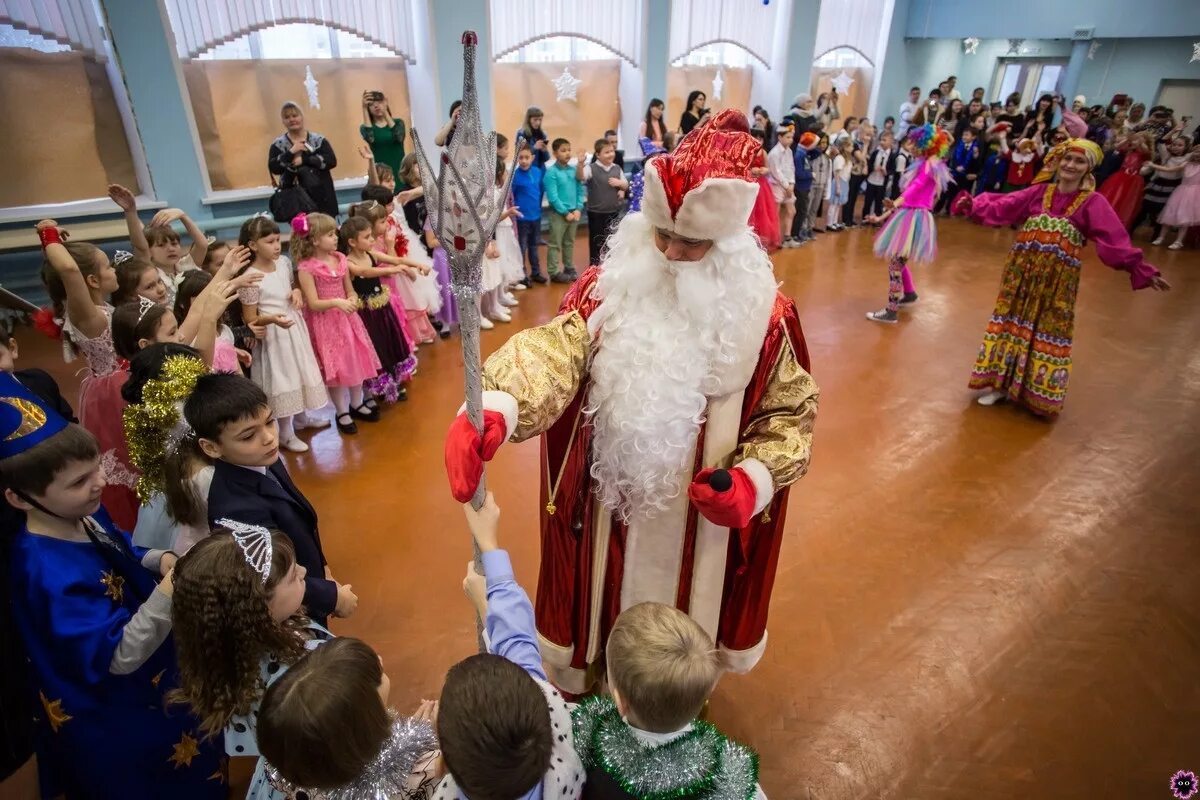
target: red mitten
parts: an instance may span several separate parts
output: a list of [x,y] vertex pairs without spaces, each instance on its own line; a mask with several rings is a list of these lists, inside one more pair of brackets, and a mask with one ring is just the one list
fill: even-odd
[[484,431],[482,439],[465,414],[458,415],[450,427],[445,444],[445,463],[452,494],[458,502],[465,503],[473,497],[482,476],[484,462],[491,460],[500,446],[508,437],[507,425],[504,415],[497,411],[485,410],[483,414],[484,420]]
[[973,198],[970,192],[964,188],[952,202],[951,207],[951,216],[961,216],[969,214],[972,208]]
[[708,483],[717,470],[710,468],[699,472],[688,490],[689,498],[703,516],[714,524],[731,528],[743,528],[749,525],[754,512],[757,499],[757,491],[748,474],[742,468],[735,468],[725,471],[730,480],[730,485],[723,491],[719,491]]

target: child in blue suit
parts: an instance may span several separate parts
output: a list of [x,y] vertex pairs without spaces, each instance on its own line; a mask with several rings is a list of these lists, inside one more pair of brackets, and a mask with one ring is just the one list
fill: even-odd
[[28,653],[33,687],[42,712],[37,747],[42,796],[74,798],[223,798],[226,792],[219,762],[221,740],[204,740],[187,708],[169,705],[165,697],[176,684],[176,664],[170,633],[173,553],[134,547],[128,535],[115,527],[99,502],[104,483],[96,439],[81,427],[67,422],[8,374],[0,373],[0,476],[7,502],[27,517],[11,544],[10,593],[19,632]]

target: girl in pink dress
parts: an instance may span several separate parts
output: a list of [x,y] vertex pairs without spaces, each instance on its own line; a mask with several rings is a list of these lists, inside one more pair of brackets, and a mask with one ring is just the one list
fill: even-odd
[[94,245],[78,241],[64,243],[62,233],[53,220],[45,220],[37,224],[45,255],[42,277],[52,302],[55,319],[60,322],[64,341],[64,356],[69,362],[81,353],[89,370],[81,385],[78,405],[80,424],[97,438],[101,455],[101,465],[107,484],[102,494],[102,503],[118,527],[131,533],[136,525],[139,505],[135,490],[139,474],[130,461],[124,433],[122,414],[125,404],[120,391],[128,376],[128,363],[114,351],[111,327],[113,307],[104,300],[118,288],[117,275],[106,254]]
[[[763,248],[769,252],[779,249],[781,245],[780,219],[778,207],[774,199],[773,192],[767,177],[769,171],[767,165],[765,150],[760,150],[750,171],[751,176],[759,182],[759,193],[749,219],[749,224],[758,236]],[[760,128],[751,129],[751,134],[762,142],[765,138],[765,134]]]
[[884,201],[888,209],[882,216],[866,218],[867,223],[886,222],[874,238],[875,256],[888,259],[889,290],[887,307],[865,314],[869,320],[889,324],[897,324],[899,305],[915,302],[917,298],[908,263],[931,263],[937,254],[936,227],[931,209],[939,194],[946,190],[951,178],[949,170],[943,160],[952,141],[948,133],[931,125],[925,125],[911,129],[907,138],[918,158],[901,179],[902,193],[895,201]]
[[1128,231],[1134,222],[1138,217],[1145,191],[1145,180],[1141,174],[1141,167],[1151,159],[1153,141],[1146,134],[1138,133],[1130,135],[1128,139],[1118,146],[1118,150],[1125,153],[1120,170],[1108,178],[1101,186],[1098,193],[1106,199]]
[[[1174,168],[1161,166],[1156,168],[1160,173],[1173,174],[1182,173],[1183,181],[1172,193],[1158,219],[1163,226],[1173,226],[1178,228],[1176,239],[1168,248],[1174,250],[1182,249],[1189,227],[1200,226],[1200,146],[1192,148],[1187,162]],[[1165,227],[1161,238],[1165,238],[1167,233]]]
[[374,347],[358,314],[357,296],[353,288],[345,254],[338,252],[337,224],[332,217],[319,213],[296,216],[292,221],[293,236],[290,245],[291,258],[297,267],[298,282],[305,301],[305,316],[321,372],[337,413],[336,421],[339,431],[349,435],[357,432],[356,419],[375,422],[379,417],[379,411],[364,402],[363,383],[376,377],[381,365]]

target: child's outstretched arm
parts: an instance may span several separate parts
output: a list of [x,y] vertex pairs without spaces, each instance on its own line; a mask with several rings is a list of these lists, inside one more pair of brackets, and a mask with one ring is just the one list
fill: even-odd
[[[526,593],[515,580],[511,563],[507,552],[499,548],[497,531],[500,512],[492,494],[488,493],[483,506],[476,512],[468,502],[463,506],[471,532],[481,551],[486,583],[486,630],[491,652],[515,663],[535,678],[546,680],[538,644],[533,608]],[[468,566],[467,582],[471,581],[474,571],[473,564]]]
[[169,208],[157,212],[151,221],[151,226],[168,226],[177,219],[181,222],[192,241],[189,252],[193,262],[197,267],[203,264],[207,253],[207,237],[203,231],[183,210],[175,208]]
[[43,242],[44,256],[63,284],[66,295],[65,312],[75,327],[86,337],[93,338],[102,335],[109,326],[109,319],[92,299],[91,290],[75,261],[62,243],[68,240],[67,233],[53,220],[43,220],[37,223],[36,228]]
[[111,184],[108,188],[108,195],[123,211],[131,243],[134,250],[134,254],[143,259],[149,259],[149,247],[140,218],[137,213],[136,199],[131,190],[119,184]]

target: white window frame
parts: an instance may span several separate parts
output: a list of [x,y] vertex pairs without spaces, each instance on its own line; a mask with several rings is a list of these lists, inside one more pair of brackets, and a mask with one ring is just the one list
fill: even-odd
[[[166,203],[157,199],[145,152],[122,75],[113,48],[106,20],[97,0],[93,0],[92,6],[104,38],[105,57],[104,65],[121,119],[139,187],[137,198],[138,208],[147,210],[166,208]],[[120,212],[119,208],[108,196],[66,202],[38,204],[0,208],[0,223],[14,223],[36,221],[49,217],[66,219]]]

